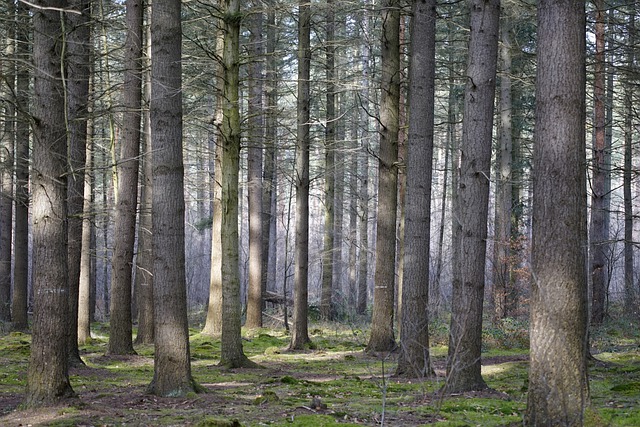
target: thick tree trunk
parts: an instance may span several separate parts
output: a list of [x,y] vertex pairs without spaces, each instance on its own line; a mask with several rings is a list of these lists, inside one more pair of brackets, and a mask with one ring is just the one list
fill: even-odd
[[125,110],[122,120],[122,138],[117,167],[118,171],[117,190],[118,195],[115,212],[114,239],[115,243],[112,260],[112,270],[110,334],[108,351],[112,354],[134,354],[132,335],[132,301],[133,259],[135,240],[139,166],[142,87],[142,43],[143,5],[141,0],[127,0],[126,7],[127,37],[125,43],[125,70],[123,88],[123,101]]
[[462,140],[460,148],[460,166],[453,217],[455,230],[453,245],[453,271],[452,310],[447,363],[447,381],[444,388],[449,393],[483,389],[487,387],[481,375],[481,351],[483,302],[485,282],[486,248],[493,120],[500,9],[500,0],[473,0],[469,2],[471,18],[471,28],[465,97]]
[[395,284],[396,246],[398,161],[398,134],[399,130],[400,52],[399,40],[400,24],[400,6],[397,0],[384,0],[383,5],[382,54],[381,71],[382,75],[381,86],[382,92],[380,110],[380,144],[378,182],[378,200],[374,302],[370,338],[366,348],[366,352],[392,351],[396,346],[393,327]]
[[551,425],[581,426],[589,396],[587,370],[588,314],[586,265],[587,219],[586,211],[585,106],[585,3],[577,0],[541,0],[538,4],[538,59],[536,93],[536,126],[534,140],[534,171],[532,240],[531,339],[528,401],[525,422],[529,426]]
[[434,136],[436,6],[435,0],[420,1],[416,0],[412,6],[410,73],[409,78],[409,125],[406,173],[407,186],[405,224],[404,282],[402,288],[402,312],[400,340],[400,352],[396,375],[417,378],[423,378],[434,374],[430,360],[428,322],[428,302],[430,274],[430,247],[432,164]]
[[298,86],[297,109],[297,130],[295,170],[296,206],[295,224],[294,297],[293,330],[289,349],[296,350],[304,349],[310,342],[308,331],[308,280],[309,218],[309,190],[310,182],[309,178],[310,126],[310,66],[311,54],[310,37],[311,15],[310,4],[304,0],[300,0],[298,4],[299,17],[298,30]]
[[65,126],[64,93],[61,72],[61,59],[56,45],[63,36],[59,11],[55,10],[66,6],[65,1],[51,1],[36,3],[43,8],[32,8],[34,26],[33,45],[34,71],[34,112],[33,129],[34,133],[32,157],[34,174],[32,178],[33,213],[33,277],[34,305],[33,332],[24,405],[28,407],[48,405],[74,395],[68,376],[68,340],[67,335],[68,309],[67,222],[66,187],[65,178],[67,171],[67,139]]
[[182,396],[197,389],[191,374],[186,297],[184,224],[184,173],[182,143],[181,13],[181,2],[177,0],[154,0],[152,7],[151,31],[152,43],[152,93],[150,109],[153,159],[153,227],[155,339],[154,376],[148,391],[160,396]]

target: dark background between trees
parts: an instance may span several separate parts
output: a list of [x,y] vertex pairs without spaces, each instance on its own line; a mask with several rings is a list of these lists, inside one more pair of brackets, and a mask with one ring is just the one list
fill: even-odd
[[[531,319],[531,367],[528,423],[578,423],[587,401],[588,327],[605,323],[619,305],[634,323],[638,316],[637,221],[637,47],[634,1],[556,1],[292,2],[273,0],[203,2],[170,0],[113,2],[95,0],[15,2],[2,3],[2,130],[0,220],[0,317],[7,329],[34,330],[26,405],[49,404],[72,394],[67,369],[82,363],[77,346],[89,339],[91,321],[110,322],[109,354],[135,354],[134,343],[155,343],[155,374],[148,390],[164,396],[199,391],[190,374],[187,312],[207,312],[203,333],[222,337],[222,365],[255,366],[242,351],[241,327],[258,328],[268,324],[291,329],[291,351],[314,348],[308,332],[309,317],[338,322],[371,321],[368,353],[399,350],[398,376],[427,377],[433,374],[429,359],[429,318],[451,322],[446,391],[457,392],[486,388],[480,369],[483,318],[499,325],[508,318]],[[53,360],[55,369],[42,373],[43,360]]]

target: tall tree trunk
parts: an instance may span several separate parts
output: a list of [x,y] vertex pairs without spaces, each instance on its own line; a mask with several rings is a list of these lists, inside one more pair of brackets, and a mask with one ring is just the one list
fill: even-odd
[[68,376],[68,343],[67,334],[68,310],[67,221],[66,187],[65,178],[67,171],[67,136],[65,126],[64,87],[62,82],[60,50],[56,47],[64,36],[58,9],[65,7],[67,2],[51,0],[37,2],[38,7],[32,9],[34,27],[33,42],[34,74],[34,106],[32,163],[34,172],[32,179],[33,213],[33,282],[34,304],[33,331],[24,405],[28,407],[43,406],[58,402],[74,395]]
[[453,271],[452,310],[447,363],[447,379],[445,390],[451,393],[483,389],[487,387],[481,375],[481,350],[483,301],[485,282],[486,248],[494,102],[500,11],[500,0],[473,0],[469,2],[471,28],[465,97],[462,140],[460,148],[461,156],[453,224],[457,229],[453,243]]
[[325,66],[326,88],[325,163],[324,180],[324,224],[322,262],[322,280],[320,310],[320,315],[323,320],[331,320],[333,316],[333,269],[335,213],[335,168],[336,132],[335,61],[335,17],[333,0],[326,0],[326,25],[325,46],[326,62]]
[[[232,368],[254,366],[243,353],[241,330],[241,315],[238,224],[239,211],[238,207],[239,201],[240,140],[241,136],[239,105],[239,74],[240,0],[225,0],[223,21],[224,25],[224,44],[223,57],[224,75],[223,102],[223,117],[221,129],[221,142],[223,146],[222,161],[222,222],[221,246],[222,252],[222,304],[223,316],[222,321],[220,365]],[[260,267],[254,272],[260,280]]]
[[407,189],[406,200],[405,225],[404,281],[402,289],[402,313],[400,339],[400,352],[396,375],[417,378],[422,378],[433,375],[429,354],[428,312],[430,248],[432,165],[434,134],[436,10],[436,0],[425,1],[415,0],[412,5],[410,73],[409,78],[409,126],[406,171]]
[[11,1],[7,4],[10,14],[6,28],[6,47],[3,60],[0,64],[0,71],[3,75],[3,83],[0,89],[0,95],[3,99],[4,111],[0,111],[2,115],[3,127],[0,139],[0,285],[0,322],[11,322],[11,275],[13,214],[14,188],[14,162],[16,114],[15,101],[15,62],[12,60],[14,56],[16,24],[15,19],[15,9]]
[[153,159],[153,207],[152,216],[153,226],[155,344],[154,376],[149,388],[150,393],[161,396],[182,396],[197,389],[191,375],[186,296],[184,222],[184,172],[182,148],[182,131],[181,2],[177,0],[154,0],[152,7],[151,27],[152,49],[152,93],[150,109]]
[[68,22],[66,72],[67,105],[68,153],[70,172],[67,177],[68,241],[69,295],[68,349],[69,353],[69,362],[72,366],[84,364],[80,357],[78,347],[78,311],[80,268],[82,245],[82,230],[84,198],[84,171],[86,159],[87,129],[89,94],[89,83],[91,70],[90,53],[91,37],[90,28],[91,13],[90,0],[74,0],[68,5],[81,13],[70,13],[66,15]]
[[587,219],[586,211],[585,134],[585,3],[577,0],[541,0],[538,4],[538,62],[536,80],[536,126],[534,135],[532,253],[532,270],[529,388],[525,424],[533,426],[548,425],[583,426],[584,410],[589,401],[589,390],[587,370],[587,335],[588,313],[586,265]]
[[92,262],[95,257],[91,247],[93,226],[94,219],[93,212],[94,169],[93,142],[92,138],[93,128],[92,119],[87,124],[87,140],[84,176],[82,228],[78,300],[78,313],[77,336],[78,344],[84,344],[91,339],[91,293],[92,284],[96,284],[92,280]]
[[29,211],[29,132],[30,120],[29,111],[30,59],[29,38],[31,23],[28,8],[23,2],[17,2],[17,63],[16,96],[17,105],[16,138],[16,173],[14,243],[14,281],[12,303],[12,315],[13,327],[18,330],[24,330],[28,328],[28,280],[29,260],[28,233]]
[[[209,171],[212,178],[212,229],[211,234],[212,238],[211,251],[210,283],[206,321],[202,333],[211,336],[220,336],[222,328],[222,253],[220,236],[222,231],[221,225],[222,211],[221,205],[222,195],[222,152],[223,146],[219,131],[223,121],[223,98],[221,92],[216,94],[213,124],[216,130],[212,134],[213,146],[209,155],[212,157],[213,171]],[[216,52],[221,59],[223,54],[224,44],[224,33],[220,26],[216,34]],[[224,66],[218,63],[215,72],[217,88],[224,88]]]
[[395,282],[397,202],[399,109],[400,73],[399,75],[400,59],[399,34],[400,30],[400,6],[398,0],[384,0],[383,5],[383,13],[381,75],[382,92],[380,110],[380,144],[378,182],[378,200],[374,302],[370,338],[366,348],[367,352],[392,351],[396,346],[393,327]]
[[125,68],[123,88],[123,100],[124,108],[121,144],[117,167],[118,172],[117,191],[118,195],[115,212],[114,239],[115,243],[112,260],[112,282],[111,289],[109,354],[133,354],[132,321],[132,300],[133,258],[135,242],[136,216],[138,197],[138,180],[141,131],[142,80],[143,34],[142,28],[144,7],[141,0],[126,0],[126,14],[127,36],[125,43]]
[[262,326],[263,297],[266,283],[263,279],[263,265],[265,260],[263,250],[263,220],[262,207],[263,190],[262,175],[264,138],[263,93],[263,44],[262,40],[263,22],[262,5],[259,0],[254,0],[251,4],[252,13],[250,17],[250,36],[249,45],[252,51],[248,82],[249,100],[248,98],[249,136],[247,155],[247,176],[249,239],[249,268],[247,309],[245,326],[249,328],[258,328]]
[[309,191],[310,181],[309,177],[310,127],[310,68],[311,52],[310,39],[311,13],[310,4],[304,0],[299,0],[298,7],[299,18],[298,27],[298,85],[297,108],[297,129],[295,169],[296,207],[295,223],[294,298],[293,328],[290,346],[292,350],[304,349],[310,342],[308,331],[308,280],[309,218]]
[[628,39],[626,57],[626,63],[629,70],[625,77],[624,92],[624,103],[625,109],[624,116],[624,157],[623,180],[624,215],[624,305],[626,314],[637,313],[634,277],[634,251],[633,230],[634,220],[633,216],[632,183],[633,140],[634,130],[633,124],[635,115],[634,108],[634,99],[635,93],[634,78],[632,72],[635,61],[635,51],[633,47],[635,43],[635,18],[636,10],[635,3],[631,2],[629,7],[627,29]]
[[492,291],[494,311],[493,316],[494,323],[503,319],[508,315],[508,302],[509,288],[512,282],[511,277],[512,264],[511,259],[511,233],[512,195],[512,149],[513,145],[512,132],[512,101],[511,60],[511,16],[505,16],[501,21],[501,34],[500,55],[501,63],[499,112],[500,116],[500,126],[499,149],[497,155],[497,177],[495,203],[495,230],[493,264],[493,286]]
[[606,177],[608,165],[605,164],[605,157],[606,143],[605,139],[606,123],[605,99],[606,95],[605,54],[605,13],[603,0],[595,0],[596,23],[595,27],[596,45],[594,71],[594,128],[593,151],[593,168],[591,184],[591,208],[589,238],[590,248],[590,267],[592,283],[591,325],[599,325],[604,321],[607,273],[606,258],[606,241],[608,237],[605,233],[605,218],[608,214],[604,205],[607,196],[606,187]]

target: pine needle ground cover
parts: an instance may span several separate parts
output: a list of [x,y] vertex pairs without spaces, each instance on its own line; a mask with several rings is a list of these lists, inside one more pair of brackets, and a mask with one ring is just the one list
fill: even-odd
[[[446,331],[441,325],[434,324],[432,355],[437,378],[408,380],[393,377],[396,354],[364,354],[368,331],[339,325],[314,325],[311,334],[315,349],[303,352],[287,352],[290,337],[282,330],[268,329],[245,331],[244,351],[261,369],[227,369],[219,367],[220,341],[191,330],[191,349],[193,376],[207,391],[182,398],[160,398],[146,394],[145,390],[153,375],[153,346],[136,347],[137,356],[106,356],[108,332],[104,324],[94,324],[92,342],[80,349],[86,366],[70,369],[70,380],[78,397],[64,406],[26,411],[21,409],[30,344],[30,334],[15,332],[2,334],[0,340],[0,425],[67,426],[88,425],[179,426],[421,426],[520,426],[526,404],[527,374],[526,323],[486,326],[484,336],[483,375],[491,390],[452,396],[442,396],[439,391],[445,381]],[[612,323],[593,333],[593,352],[597,359],[590,367],[592,406],[585,415],[585,426],[640,426],[640,338],[633,329]]]

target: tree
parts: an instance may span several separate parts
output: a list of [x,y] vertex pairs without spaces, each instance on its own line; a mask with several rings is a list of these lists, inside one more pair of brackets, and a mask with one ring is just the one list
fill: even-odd
[[262,83],[263,65],[262,58],[264,49],[262,40],[263,22],[262,7],[259,0],[255,0],[251,3],[252,13],[250,20],[250,36],[249,45],[252,51],[252,60],[249,66],[249,97],[248,101],[249,133],[249,143],[247,157],[247,178],[249,233],[249,265],[247,313],[245,327],[254,328],[262,327],[263,296],[266,284],[263,275],[264,254],[263,247],[263,216],[262,211],[263,185],[262,180],[264,125],[263,114],[263,87]]
[[500,10],[500,0],[473,0],[469,2],[471,31],[469,43],[469,57],[467,66],[462,137],[460,149],[460,167],[453,214],[455,231],[453,245],[453,281],[452,310],[447,363],[447,379],[445,390],[451,393],[487,388],[481,374],[481,349],[483,300],[485,280],[486,247],[493,119]]
[[529,425],[555,425],[582,426],[584,410],[589,400],[587,369],[587,311],[586,245],[587,239],[585,149],[585,3],[577,0],[548,1],[542,0],[538,4],[538,61],[536,77],[536,121],[534,137],[534,162],[532,244],[532,268],[529,389],[525,422]]
[[78,346],[78,310],[81,254],[82,248],[82,230],[84,199],[84,172],[86,157],[88,108],[89,104],[90,57],[91,35],[90,31],[91,9],[89,0],[73,0],[68,5],[80,13],[67,13],[68,24],[66,65],[67,114],[69,173],[67,177],[68,243],[69,297],[68,351],[71,365],[84,364],[80,357]]
[[371,336],[366,348],[366,352],[392,351],[396,346],[393,328],[394,309],[397,202],[399,110],[400,84],[400,3],[396,0],[384,0],[382,13],[383,13],[381,73],[381,98],[379,124],[380,142],[380,150],[378,162],[378,200],[375,281],[373,314],[371,326]]
[[112,284],[111,288],[109,354],[134,354],[132,332],[132,312],[131,307],[133,254],[134,254],[137,204],[138,194],[138,177],[141,133],[140,128],[141,122],[142,78],[143,7],[142,0],[126,0],[126,16],[127,36],[125,42],[125,65],[124,80],[122,88],[124,113],[122,119],[122,135],[117,166],[117,198],[115,211],[114,246],[112,261]]
[[310,4],[304,0],[299,0],[298,7],[298,86],[297,109],[297,129],[295,157],[295,178],[296,200],[295,231],[294,309],[293,318],[293,330],[289,349],[296,350],[304,349],[310,342],[308,334],[308,294],[309,220],[309,162],[310,140],[309,130],[310,126],[310,63],[311,57],[310,34],[311,15]]
[[608,197],[606,183],[609,165],[605,164],[606,150],[606,122],[605,99],[606,95],[605,54],[605,13],[603,0],[596,0],[595,5],[596,20],[595,27],[596,45],[594,71],[594,128],[593,151],[593,168],[591,184],[591,208],[589,238],[590,246],[590,266],[592,281],[592,298],[591,321],[592,325],[599,325],[604,321],[607,286],[607,268],[606,264],[608,232],[606,217],[608,213],[605,208],[605,202]]
[[634,128],[634,102],[635,86],[632,75],[635,58],[635,51],[633,47],[635,43],[635,18],[636,12],[635,3],[631,2],[628,17],[627,29],[628,37],[626,59],[628,70],[625,76],[624,89],[624,149],[623,188],[624,210],[624,304],[626,313],[633,313],[637,311],[636,304],[636,295],[634,281],[634,253],[633,230],[634,221],[633,214],[632,183],[633,142]]
[[92,287],[95,286],[95,275],[92,269],[92,245],[93,219],[91,213],[93,206],[93,182],[94,184],[93,169],[93,144],[91,139],[87,140],[85,167],[84,175],[82,231],[81,238],[81,253],[79,279],[78,302],[77,339],[78,344],[85,344],[91,337],[91,302]]
[[430,230],[433,141],[434,137],[436,6],[435,0],[424,1],[416,0],[412,3],[411,42],[411,50],[409,76],[409,124],[406,175],[407,185],[405,220],[405,234],[404,273],[403,277],[400,352],[396,375],[417,378],[423,378],[434,374],[430,363],[428,321]]
[[[240,141],[241,137],[239,103],[239,48],[241,13],[240,8],[240,0],[225,0],[223,17],[224,33],[223,65],[224,73],[223,102],[223,117],[220,131],[222,147],[222,213],[221,224],[222,230],[221,239],[222,261],[222,320],[220,365],[231,368],[256,366],[243,354],[241,331],[241,316],[238,225],[238,191],[239,183]],[[261,279],[261,269],[253,272]],[[261,235],[261,225],[257,233]],[[261,280],[257,282],[261,285]]]
[[181,2],[177,0],[158,0],[153,2],[151,22],[152,56],[151,78],[152,82],[150,111],[153,155],[153,252],[155,336],[154,376],[149,388],[150,393],[162,396],[181,396],[196,390],[196,385],[191,374],[186,297],[184,226],[184,200],[182,140],[182,131]]
[[38,1],[32,9],[34,30],[33,41],[34,75],[32,176],[33,218],[33,285],[34,305],[33,330],[24,406],[33,407],[55,403],[74,395],[68,376],[68,342],[67,335],[68,309],[67,222],[66,187],[65,176],[67,172],[67,136],[65,126],[64,87],[61,72],[61,56],[57,45],[64,36],[59,10],[66,6],[66,2],[58,0]]

